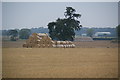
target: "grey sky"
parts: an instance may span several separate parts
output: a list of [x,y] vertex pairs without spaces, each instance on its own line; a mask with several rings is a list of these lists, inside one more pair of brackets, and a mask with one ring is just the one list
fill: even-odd
[[2,29],[2,3],[0,1],[0,29]]
[[118,7],[118,23],[120,26],[120,2],[119,0]]
[[63,18],[64,16],[65,7],[70,6],[76,9],[77,13],[80,13],[82,15],[80,19],[78,19],[82,22],[80,23],[84,26],[82,27],[116,27],[118,24],[118,3],[116,2],[3,2],[2,5],[2,13],[3,29],[8,29],[21,28],[19,29],[24,28],[41,27],[47,27],[47,24],[52,21],[55,21],[58,17]]

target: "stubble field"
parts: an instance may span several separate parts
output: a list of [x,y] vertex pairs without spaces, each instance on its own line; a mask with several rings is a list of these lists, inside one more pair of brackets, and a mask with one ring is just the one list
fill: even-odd
[[[6,45],[4,41],[3,43],[4,43],[2,51],[3,61],[3,78],[117,78],[118,76],[118,48],[116,47],[107,47],[107,43],[103,44],[105,47],[101,47],[101,45],[96,45],[93,47],[91,47],[91,48],[84,45],[84,48],[80,46],[79,48],[24,48],[20,47],[20,43],[22,44],[24,41],[23,42],[13,43],[15,42],[8,42]],[[82,45],[84,43],[78,43]],[[15,44],[10,46],[9,48],[10,44]],[[102,44],[101,43],[97,43],[100,44]],[[106,46],[104,45],[106,44]],[[115,43],[114,45],[116,45]],[[18,44],[19,46],[17,46]]]

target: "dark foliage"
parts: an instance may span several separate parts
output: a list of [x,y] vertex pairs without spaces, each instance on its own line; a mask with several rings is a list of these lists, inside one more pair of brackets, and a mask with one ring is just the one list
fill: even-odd
[[18,31],[16,30],[10,30],[9,29],[8,34],[10,37],[11,42],[12,41],[16,41],[18,39],[16,38],[18,35]]
[[30,34],[31,34],[31,30],[29,29],[21,29],[19,32],[19,38],[22,39],[28,39]]
[[65,16],[65,18],[61,19],[59,18],[55,21],[57,22],[50,22],[48,25],[49,32],[50,36],[53,40],[64,40],[62,41],[68,40],[73,41],[73,40],[75,36],[75,30],[80,30],[82,26],[81,24],[80,26],[80,21],[76,20],[82,16],[79,14],[74,13],[76,12],[75,9],[74,9],[71,7],[66,7],[66,10],[64,14]]
[[118,38],[120,41],[120,25],[119,25],[116,27]]

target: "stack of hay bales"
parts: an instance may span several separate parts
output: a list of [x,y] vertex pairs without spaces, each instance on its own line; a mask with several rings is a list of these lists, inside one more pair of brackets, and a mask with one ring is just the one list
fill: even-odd
[[54,42],[52,41],[50,37],[46,34],[40,33],[33,33],[26,42],[27,43],[23,44],[23,47],[27,47],[36,48],[40,48],[49,47],[53,47]]
[[33,33],[26,42],[27,43],[23,44],[23,47],[32,48],[48,48],[52,47],[63,48],[73,48],[76,46],[70,41],[52,41],[52,39],[47,35],[49,34],[41,33]]

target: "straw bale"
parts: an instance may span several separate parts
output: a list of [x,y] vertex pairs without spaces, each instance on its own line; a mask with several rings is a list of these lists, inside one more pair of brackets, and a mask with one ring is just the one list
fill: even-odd
[[64,46],[66,43],[66,41],[63,41]]
[[71,49],[72,47],[72,45],[68,45],[70,46]]
[[66,48],[66,45],[63,45],[64,48]]
[[27,44],[25,43],[24,42],[23,47],[27,47]]
[[51,44],[55,44],[55,42],[53,41],[51,41]]
[[72,44],[72,48],[76,47],[74,46],[76,45]]
[[52,47],[56,48],[55,47],[57,46],[53,44]]
[[48,44],[48,47],[53,47],[53,45],[52,44]]
[[57,41],[57,45],[58,45],[62,42],[59,41]]
[[33,47],[33,44],[31,43],[26,44],[29,46],[27,47]]
[[35,48],[39,48],[40,46],[38,44],[33,47]]
[[72,41],[69,41],[69,44],[72,44]]
[[49,36],[45,33],[37,33],[38,36]]
[[60,48],[63,48],[63,45],[60,45]]
[[57,48],[60,48],[60,45],[56,45]]
[[68,46],[69,45],[65,45],[67,49]]
[[63,41],[58,41],[59,44],[63,44]]
[[66,44],[69,44],[69,41],[66,41]]
[[38,35],[38,33],[32,33],[33,37],[34,36]]

